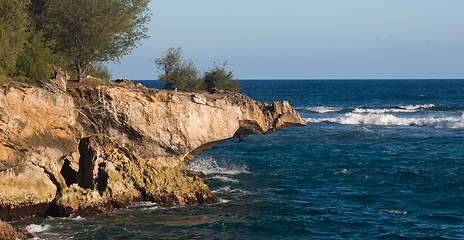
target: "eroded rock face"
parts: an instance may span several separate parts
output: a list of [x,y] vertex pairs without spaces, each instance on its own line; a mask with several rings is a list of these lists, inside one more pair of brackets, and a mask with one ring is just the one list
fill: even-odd
[[63,164],[62,156],[76,150],[77,146],[80,126],[76,121],[76,114],[73,99],[63,93],[59,94],[52,93],[43,89],[27,86],[13,86],[9,88],[0,90],[0,219],[8,220],[19,219],[25,216],[43,215],[55,198],[57,189],[66,185],[60,172]]
[[79,168],[77,184],[73,184],[68,188],[63,189],[57,197],[56,206],[59,215],[99,213],[112,211],[114,208],[127,206],[142,200],[157,202],[162,204],[175,205],[210,203],[217,201],[216,197],[199,178],[184,170],[165,166],[153,159],[149,160],[138,158],[105,135],[95,135],[82,139],[79,146],[81,157],[79,164]]
[[198,204],[215,202],[217,198],[202,181],[201,174],[184,169],[185,162],[197,154],[207,150],[223,141],[234,137],[241,138],[252,134],[265,133],[289,126],[301,126],[307,124],[286,101],[274,103],[270,105],[257,102],[242,94],[226,92],[206,94],[149,89],[126,80],[113,86],[87,87],[68,87],[67,94],[60,91],[51,91],[23,85],[15,85],[0,90],[0,219],[9,220],[44,214],[48,211],[58,215],[83,214],[112,211],[116,207],[124,207],[142,199],[170,205]]
[[170,166],[175,166],[184,163],[184,159],[190,159],[195,155],[209,149],[222,141],[235,137],[245,137],[252,134],[263,133],[280,129],[289,126],[302,126],[307,124],[286,101],[273,103],[272,105],[262,104],[253,100],[242,94],[229,92],[216,94],[187,93],[143,88],[132,89],[117,87],[103,87],[91,88],[81,87],[67,90],[73,98],[81,114],[78,120],[82,125],[87,135],[94,134],[105,134],[142,158],[170,158],[165,163]]

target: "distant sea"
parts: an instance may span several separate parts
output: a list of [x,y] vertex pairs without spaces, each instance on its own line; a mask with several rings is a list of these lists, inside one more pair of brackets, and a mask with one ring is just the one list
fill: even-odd
[[[18,227],[24,227],[42,239],[338,239],[464,239],[464,80],[256,80],[242,82],[242,92],[261,102],[288,100],[308,123],[307,127],[287,128],[276,132],[248,137],[245,141],[229,140],[195,158],[187,167],[207,174],[207,184],[220,200],[217,204],[197,206],[169,207],[151,203],[141,203],[112,214],[86,217],[52,218],[36,218],[12,223]],[[163,87],[156,81],[139,81],[146,87]]]

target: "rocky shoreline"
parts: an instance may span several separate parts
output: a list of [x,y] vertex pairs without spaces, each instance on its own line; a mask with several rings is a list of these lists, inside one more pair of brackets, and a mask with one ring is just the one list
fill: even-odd
[[263,104],[255,101],[243,94],[219,91],[208,94],[149,89],[126,80],[112,86],[86,86],[39,88],[21,84],[13,84],[0,90],[0,190],[0,220],[7,221],[28,217],[50,215],[58,216],[81,215],[110,212],[119,207],[124,207],[143,200],[169,205],[201,204],[217,202],[217,198],[203,182],[204,174],[185,169],[185,164],[196,155],[213,147],[223,141],[233,138],[243,138],[253,134],[261,134],[291,126],[303,126],[307,124],[286,101]]

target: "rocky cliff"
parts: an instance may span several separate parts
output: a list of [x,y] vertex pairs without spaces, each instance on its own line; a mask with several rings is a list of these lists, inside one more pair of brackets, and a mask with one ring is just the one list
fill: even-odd
[[0,220],[10,220],[30,216],[49,214],[55,215],[84,214],[112,211],[116,207],[123,207],[138,201],[145,200],[172,205],[211,203],[218,200],[204,183],[202,174],[184,169],[186,162],[198,154],[230,138],[241,138],[254,134],[277,130],[289,126],[302,126],[307,124],[287,102],[276,102],[270,105],[257,102],[242,94],[218,91],[211,94],[180,92],[150,89],[126,81],[115,86],[79,87],[68,88],[66,93],[58,90],[54,92],[25,85],[12,85],[0,90]]

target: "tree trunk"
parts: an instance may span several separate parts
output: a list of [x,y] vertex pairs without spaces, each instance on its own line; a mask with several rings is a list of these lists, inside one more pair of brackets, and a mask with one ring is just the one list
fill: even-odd
[[83,71],[82,66],[82,64],[80,63],[78,63],[76,67],[77,73],[77,82],[80,83],[82,83],[80,82],[84,79],[84,75],[82,69]]
[[77,82],[80,83],[85,78],[90,66],[89,64],[85,63],[77,63],[76,69],[77,71]]

